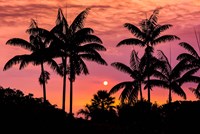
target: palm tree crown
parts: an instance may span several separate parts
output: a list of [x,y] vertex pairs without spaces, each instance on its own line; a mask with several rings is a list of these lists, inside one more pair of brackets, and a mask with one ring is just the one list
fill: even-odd
[[183,80],[186,82],[194,82],[198,84],[196,88],[192,88],[192,87],[190,88],[193,93],[194,93],[197,98],[200,98],[200,77],[196,76],[194,76],[195,73],[199,71],[200,67],[200,57],[197,51],[189,44],[185,42],[181,42],[180,44],[179,42],[179,45],[187,50],[187,52],[186,53],[182,53],[178,55],[177,60],[178,60],[183,63],[184,68],[183,66],[182,70],[185,70],[192,73],[190,73],[190,78],[186,79]]
[[185,99],[186,99],[186,95],[182,87],[181,86],[183,83],[183,79],[187,78],[188,74],[189,73],[187,73],[183,75],[182,74],[184,70],[182,70],[183,65],[181,63],[177,64],[174,68],[172,68],[170,63],[169,63],[168,59],[164,53],[160,50],[158,50],[158,57],[159,59],[162,63],[162,69],[155,74],[154,73],[155,77],[160,78],[158,79],[151,79],[150,82],[149,81],[151,87],[157,86],[160,87],[169,89],[169,93],[168,102],[171,103],[172,99],[172,92],[173,92],[182,97]]
[[[30,33],[30,42],[20,38],[14,38],[10,39],[5,43],[7,44],[17,46],[19,46],[26,49],[27,50],[31,51],[31,54],[27,54],[19,55],[15,56],[8,61],[5,65],[3,69],[4,71],[10,68],[14,65],[16,64],[20,64],[19,69],[23,69],[25,67],[30,63],[31,63],[34,65],[40,65],[41,67],[41,74],[39,78],[39,82],[43,85],[43,97],[45,102],[46,100],[46,88],[45,84],[49,78],[49,74],[48,72],[44,70],[44,63],[47,63],[54,71],[55,69],[57,73],[60,73],[59,68],[59,67],[57,64],[49,54],[50,50],[49,52],[50,49],[48,49],[49,43],[47,40],[42,39],[40,35],[37,33],[34,34]],[[36,28],[37,30],[38,26],[37,24],[33,19],[31,22],[30,29],[34,28]],[[28,32],[29,30],[29,29],[27,30]]]
[[[106,49],[102,44],[101,46],[102,42],[101,39],[95,35],[91,34],[94,32],[92,28],[84,28],[84,21],[88,12],[91,9],[87,8],[81,12],[74,20],[71,25],[68,25],[68,23],[66,19],[63,14],[61,9],[58,10],[57,25],[53,29],[52,31],[57,35],[59,39],[63,41],[64,47],[63,45],[60,49],[66,54],[62,57],[62,65],[64,70],[63,87],[63,109],[65,109],[65,103],[66,77],[67,73],[69,74],[70,86],[70,114],[72,114],[72,84],[75,80],[75,76],[78,75],[82,74],[82,73],[86,75],[89,74],[88,68],[87,67],[83,59],[96,62],[103,65],[107,65],[106,61],[102,58],[98,51],[105,51]],[[67,62],[67,58],[69,59]]]
[[134,81],[125,81],[118,84],[111,88],[110,93],[112,94],[120,90],[121,89],[123,89],[123,91],[122,91],[119,99],[120,99],[122,103],[128,102],[129,103],[133,103],[137,101],[138,97],[138,92],[140,92],[140,99],[143,100],[142,92],[142,88],[141,85],[143,82],[145,78],[144,72],[145,62],[143,62],[139,59],[138,54],[135,50],[133,50],[130,57],[130,67],[122,63],[118,62],[114,62],[110,65],[112,66],[120,71],[121,71],[128,74],[133,80]]
[[[150,17],[141,21],[139,24],[140,27],[139,28],[133,24],[127,23],[124,24],[124,27],[128,29],[135,37],[126,39],[123,40],[118,43],[117,46],[126,45],[134,45],[144,47],[146,47],[145,54],[146,52],[149,56],[147,56],[147,58],[150,56],[153,50],[153,47],[158,44],[161,43],[168,42],[166,41],[180,40],[178,39],[180,38],[175,35],[162,35],[160,34],[173,26],[170,24],[159,25],[157,21],[158,19],[159,9],[156,9]],[[148,71],[151,63],[150,60],[152,59],[147,59],[147,69]],[[150,103],[150,87],[148,87],[148,100]],[[150,75],[150,71],[147,78],[147,81],[149,81],[151,76]],[[147,50],[152,50],[150,51]]]

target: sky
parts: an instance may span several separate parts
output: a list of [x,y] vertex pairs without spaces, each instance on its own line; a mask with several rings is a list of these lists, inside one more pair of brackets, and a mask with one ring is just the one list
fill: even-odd
[[[109,91],[112,87],[122,81],[131,80],[129,76],[113,68],[110,64],[114,62],[121,62],[129,66],[129,61],[131,52],[134,48],[138,52],[140,57],[145,49],[134,46],[124,46],[116,47],[117,43],[124,39],[133,37],[127,29],[123,27],[123,23],[130,23],[138,26],[138,23],[143,19],[150,16],[153,11],[158,7],[160,10],[158,20],[158,24],[171,24],[174,26],[162,34],[168,34],[177,35],[182,40],[169,42],[157,45],[155,48],[155,54],[157,50],[162,50],[168,58],[171,50],[171,65],[175,66],[177,62],[176,57],[185,50],[178,45],[179,42],[186,42],[192,45],[197,51],[198,48],[194,32],[194,28],[200,33],[200,4],[199,0],[127,0],[61,0],[8,0],[0,0],[0,51],[1,55],[0,60],[0,85],[5,88],[9,87],[22,90],[26,94],[33,93],[35,97],[43,97],[42,86],[39,85],[38,78],[40,74],[40,67],[38,66],[29,65],[22,70],[18,70],[18,64],[6,71],[2,71],[6,62],[15,55],[28,54],[29,52],[19,47],[6,45],[6,40],[17,37],[28,40],[29,35],[24,31],[29,27],[31,19],[35,19],[40,27],[50,30],[55,24],[58,8],[62,9],[66,17],[69,24],[71,24],[73,20],[80,12],[89,7],[91,8],[85,20],[85,27],[90,27],[94,29],[94,34],[101,38],[107,50],[104,52],[99,52],[109,65],[107,66],[99,65],[99,64],[86,61],[90,74],[86,76],[82,75],[77,77],[74,83],[73,100],[73,112],[76,116],[77,111],[89,103],[95,93],[99,90],[105,90]],[[55,73],[46,65],[45,69],[51,73],[47,86],[47,99],[53,104],[57,105],[57,107],[61,108],[62,96],[62,78]],[[166,103],[168,95],[168,90],[155,87],[151,93],[151,101],[160,104]],[[196,100],[196,99],[192,92],[187,89],[196,84],[187,83],[182,86],[187,95],[187,100]],[[66,107],[66,112],[69,112],[69,83],[67,80]],[[183,100],[180,97],[173,94],[172,99],[174,100]],[[119,93],[113,95],[118,101]],[[108,85],[103,85],[103,81],[108,81]],[[144,90],[144,98],[147,98],[147,94]]]

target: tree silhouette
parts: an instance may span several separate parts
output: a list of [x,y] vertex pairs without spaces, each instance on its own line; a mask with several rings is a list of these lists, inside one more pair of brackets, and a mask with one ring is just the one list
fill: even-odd
[[113,106],[115,102],[115,97],[111,97],[111,95],[105,90],[100,90],[95,94],[94,95],[92,100],[91,98],[91,104],[86,104],[85,109],[80,109],[78,113],[78,115],[81,114],[83,114],[87,120],[88,119],[91,118],[91,120],[96,121],[107,121],[112,120],[116,117],[115,106]]
[[43,102],[43,98],[38,98],[34,97],[34,95],[30,93],[26,95],[20,90],[17,89],[7,88],[0,87],[0,105],[1,111],[0,109],[1,126],[1,130],[5,132],[6,133],[19,133],[17,132],[23,133],[28,133],[22,129],[28,130],[30,130],[36,134],[39,130],[43,132],[50,132],[54,131],[58,132],[65,130],[66,126],[66,113],[60,109],[55,105],[52,105],[47,99],[46,103]]
[[[10,68],[14,65],[16,64],[20,64],[19,68],[20,70],[24,68],[30,63],[31,63],[34,65],[40,65],[41,67],[41,74],[39,78],[39,82],[43,85],[43,98],[45,102],[46,100],[46,86],[45,84],[49,78],[49,73],[46,73],[48,72],[44,70],[44,65],[45,61],[53,70],[56,70],[56,72],[59,72],[59,67],[57,64],[49,54],[50,52],[48,48],[49,44],[49,42],[41,38],[39,34],[37,33],[35,34],[30,34],[30,38],[29,36],[30,42],[20,38],[12,38],[7,41],[6,44],[15,46],[19,46],[27,50],[31,51],[31,54],[29,54],[17,55],[12,58],[5,64],[3,69],[4,71]],[[36,28],[37,30],[38,26],[34,19],[31,21],[30,29],[32,28]]]
[[[90,73],[89,72],[86,65],[83,59],[96,62],[103,65],[107,65],[106,61],[105,61],[97,51],[105,51],[106,49],[102,44],[101,46],[102,42],[101,39],[95,35],[91,34],[94,32],[93,29],[89,28],[84,28],[84,20],[87,14],[88,14],[89,8],[87,8],[81,12],[74,20],[70,26],[68,24],[66,19],[63,14],[61,9],[58,10],[57,24],[53,30],[58,36],[58,38],[64,42],[64,46],[60,48],[65,54],[62,58],[62,66],[64,71],[63,86],[63,110],[65,109],[65,105],[66,77],[67,73],[69,73],[70,89],[70,105],[69,114],[73,115],[72,114],[73,88],[73,82],[75,81],[75,77],[76,75],[80,75],[82,73],[86,75]],[[69,60],[67,63],[67,58],[69,58]]]
[[193,47],[189,44],[185,42],[181,42],[180,44],[179,42],[179,45],[187,50],[187,52],[186,53],[182,53],[178,55],[177,60],[183,61],[182,62],[182,63],[184,66],[183,70],[189,70],[190,74],[190,78],[186,79],[184,79],[184,81],[189,82],[194,82],[198,84],[196,88],[191,87],[190,90],[191,88],[191,90],[199,100],[200,96],[200,78],[198,76],[194,76],[195,73],[199,71],[200,67],[200,57],[199,55]]
[[[173,92],[182,97],[185,99],[186,99],[186,95],[182,87],[180,86],[183,84],[182,80],[185,79],[187,79],[188,73],[182,75],[182,71],[183,65],[181,63],[177,64],[174,68],[172,68],[168,60],[168,59],[164,53],[160,50],[158,50],[158,59],[161,60],[164,66],[160,72],[156,72],[158,73],[154,75],[158,78],[160,79],[151,79],[149,82],[151,87],[157,86],[160,87],[169,89],[169,91],[168,102],[171,103],[172,101],[172,92]],[[180,83],[181,81],[181,85]]]
[[118,84],[113,87],[112,88],[109,93],[112,94],[116,93],[118,91],[123,88],[124,88],[123,91],[122,91],[119,99],[120,99],[122,103],[128,102],[129,103],[133,103],[137,101],[138,97],[138,91],[140,94],[140,98],[141,102],[143,100],[142,89],[142,84],[144,81],[145,77],[144,72],[145,62],[141,62],[141,61],[138,56],[138,53],[134,50],[133,50],[130,57],[130,67],[122,63],[118,62],[114,62],[110,65],[112,66],[120,71],[121,71],[128,74],[133,80],[134,81],[125,81]]
[[[154,46],[160,43],[165,43],[163,42],[171,41],[179,39],[180,38],[174,35],[162,35],[160,34],[173,26],[170,24],[159,25],[157,21],[159,12],[159,9],[156,9],[150,17],[141,21],[139,24],[140,27],[139,28],[134,25],[129,23],[125,23],[124,26],[126,28],[136,37],[125,39],[121,41],[117,44],[117,47],[123,45],[134,45],[143,47],[147,47],[146,48],[145,52],[148,53],[149,56],[147,56],[147,58],[149,57]],[[149,68],[151,63],[151,59],[148,59],[146,65],[147,63],[147,71]],[[148,100],[150,103],[150,87],[148,87]],[[147,81],[151,80],[150,79],[150,73],[147,78]],[[147,50],[151,50],[150,52]]]

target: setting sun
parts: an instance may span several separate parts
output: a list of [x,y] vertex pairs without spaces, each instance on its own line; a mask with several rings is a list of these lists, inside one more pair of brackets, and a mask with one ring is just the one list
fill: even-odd
[[108,85],[108,81],[105,81],[104,80],[103,85],[107,86]]

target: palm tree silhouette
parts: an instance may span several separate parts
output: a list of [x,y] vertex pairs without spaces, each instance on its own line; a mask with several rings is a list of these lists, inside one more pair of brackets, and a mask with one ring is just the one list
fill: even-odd
[[[76,31],[77,30],[81,29],[83,27],[83,23],[86,13],[87,15],[88,10],[89,9],[85,10],[78,15],[74,21],[74,23],[70,26],[69,26],[67,21],[63,13],[61,8],[59,8],[56,22],[56,26],[52,29],[52,32],[65,44],[61,46],[60,47],[65,55],[62,56],[62,60],[61,67],[63,71],[63,91],[62,104],[62,108],[65,112],[65,108],[66,92],[66,78],[68,72],[70,72],[66,69],[70,68],[67,65],[67,59],[69,56],[69,38],[73,35],[71,35],[73,31],[72,30]],[[70,28],[71,30],[71,31],[69,30]]]
[[[196,88],[190,87],[192,88],[188,88],[197,96],[195,97],[200,98],[200,77],[196,76],[191,76],[194,74],[199,71],[200,67],[200,57],[197,51],[189,44],[185,42],[181,42],[180,44],[179,42],[179,45],[187,50],[187,52],[185,53],[180,53],[182,54],[178,55],[177,60],[183,61],[182,62],[182,63],[184,66],[183,70],[191,70],[188,72],[191,72],[190,77],[190,79],[185,79],[186,82],[190,81],[194,82],[198,84]],[[197,38],[197,42],[199,46],[198,40]]]
[[115,97],[113,97],[105,90],[100,90],[95,94],[91,100],[91,104],[86,104],[85,108],[84,109],[80,109],[77,114],[83,114],[87,120],[88,119],[91,118],[91,120],[108,120],[108,118],[111,118],[111,116],[115,116],[116,115],[114,103],[115,103]]
[[[106,61],[105,61],[97,51],[105,51],[106,49],[102,44],[101,46],[102,42],[101,39],[95,35],[91,34],[94,32],[93,29],[89,28],[84,28],[84,24],[83,23],[86,16],[88,14],[89,8],[87,8],[81,12],[74,20],[70,26],[69,27],[67,21],[65,18],[63,14],[61,9],[58,10],[58,16],[57,25],[54,29],[54,33],[59,33],[59,38],[64,41],[65,46],[61,48],[65,54],[62,58],[62,65],[65,73],[64,74],[64,81],[65,83],[67,72],[69,73],[70,89],[70,107],[69,114],[73,115],[72,114],[72,107],[73,87],[73,82],[75,81],[75,77],[76,75],[80,75],[82,73],[86,75],[90,73],[89,72],[86,65],[84,61],[84,59],[91,61],[93,61],[103,65],[107,65]],[[66,84],[64,84],[63,89],[63,109],[65,109],[65,97]],[[69,60],[67,63],[67,58],[69,58]]]
[[120,71],[121,71],[128,74],[133,80],[134,81],[125,81],[118,84],[113,87],[112,88],[109,93],[112,94],[116,93],[118,91],[123,88],[124,88],[123,91],[122,91],[119,99],[120,99],[122,103],[126,102],[126,101],[131,104],[132,103],[136,102],[138,98],[138,91],[140,94],[140,98],[141,102],[143,100],[142,89],[142,83],[144,82],[145,76],[144,68],[146,64],[145,62],[141,61],[141,59],[139,59],[138,54],[135,50],[133,50],[130,57],[130,67],[122,63],[118,62],[114,62],[110,65],[112,66]]
[[[125,39],[121,41],[117,44],[117,47],[123,45],[134,45],[143,47],[147,47],[146,48],[145,52],[150,56],[151,54],[152,53],[147,50],[152,50],[155,45],[169,41],[172,41],[180,38],[174,35],[162,35],[160,34],[173,26],[170,24],[159,25],[157,22],[159,11],[159,9],[156,9],[150,17],[141,21],[139,24],[140,27],[139,28],[134,25],[129,23],[125,23],[124,26],[126,28],[135,36],[135,38],[131,38]],[[150,87],[148,87],[148,100],[150,103]],[[151,63],[150,64],[150,59],[148,59],[146,64],[147,64],[147,71],[149,67]],[[150,73],[147,78],[147,81],[151,80],[150,79]],[[146,57],[148,58],[148,56]]]
[[[41,76],[40,74],[39,81],[41,85],[42,83],[43,89],[43,98],[45,103],[46,101],[46,84],[45,84],[49,78],[49,74],[48,72],[44,70],[44,65],[45,61],[53,70],[56,70],[56,72],[59,72],[59,67],[57,64],[49,54],[50,52],[48,48],[49,44],[49,42],[47,42],[38,35],[40,34],[30,34],[30,42],[20,38],[12,38],[7,41],[6,44],[15,46],[19,46],[31,52],[31,54],[29,54],[17,55],[12,58],[5,64],[3,69],[4,71],[10,68],[14,65],[16,64],[20,64],[19,68],[20,70],[24,68],[30,63],[31,63],[34,65],[40,65],[41,67]],[[35,21],[35,20],[31,20],[30,30],[32,28],[36,28],[37,30],[38,26],[36,22]]]
[[182,97],[185,99],[186,99],[186,95],[182,87],[181,86],[183,83],[183,79],[188,78],[188,73],[187,73],[183,75],[182,76],[182,72],[185,70],[182,70],[183,66],[182,63],[177,64],[173,69],[169,62],[169,61],[165,54],[160,50],[158,50],[158,59],[162,62],[164,66],[160,72],[158,70],[157,74],[153,74],[160,79],[151,79],[149,82],[151,87],[156,86],[169,89],[168,102],[171,103],[172,101],[172,92],[173,92]]

